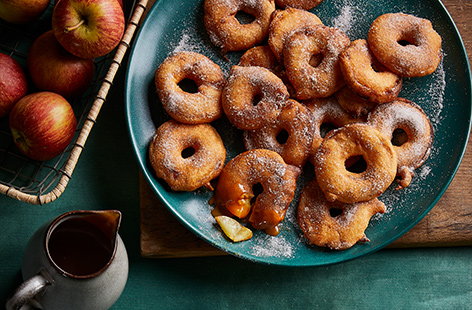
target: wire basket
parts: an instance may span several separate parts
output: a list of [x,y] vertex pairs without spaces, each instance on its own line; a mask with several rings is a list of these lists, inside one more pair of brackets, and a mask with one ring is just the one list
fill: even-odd
[[[93,127],[113,81],[140,21],[146,9],[148,0],[134,1],[122,40],[114,52],[95,60],[95,75],[92,83],[88,90],[79,98],[70,101],[78,120],[78,125],[73,140],[63,152],[52,160],[43,162],[31,160],[20,153],[14,144],[8,125],[8,117],[0,119],[0,193],[31,204],[44,204],[56,200],[65,190],[89,135]],[[51,28],[51,17],[53,6],[52,2],[44,14],[34,23],[26,25],[12,25],[0,20],[0,52],[10,55],[21,64],[25,65],[28,50],[37,37]],[[30,87],[30,92],[38,91]]]

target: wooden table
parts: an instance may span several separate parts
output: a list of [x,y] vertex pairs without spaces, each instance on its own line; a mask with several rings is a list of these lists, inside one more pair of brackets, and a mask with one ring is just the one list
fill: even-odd
[[[428,215],[416,226],[409,232],[393,243],[391,247],[449,246],[472,245],[472,177],[471,173],[472,163],[472,151],[469,147],[455,178],[444,196]],[[161,205],[144,180],[141,180],[141,255],[148,257],[175,257],[215,255],[223,253],[199,239],[186,229]],[[472,51],[472,0],[444,0],[443,2],[452,16],[459,29],[468,51]]]

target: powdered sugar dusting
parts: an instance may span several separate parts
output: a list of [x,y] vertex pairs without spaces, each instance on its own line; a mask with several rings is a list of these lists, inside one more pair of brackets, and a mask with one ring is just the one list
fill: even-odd
[[275,237],[267,235],[257,238],[254,244],[251,248],[251,254],[260,257],[279,257],[292,258],[294,255],[294,250],[293,245],[282,236],[280,235]]
[[355,25],[358,20],[363,13],[358,7],[354,5],[349,1],[343,1],[343,6],[341,7],[337,6],[339,10],[339,14],[332,21],[332,26],[341,30],[347,34],[351,39],[355,39],[353,31],[356,31]]
[[188,51],[200,53],[204,53],[205,50],[205,46],[200,42],[202,42],[201,38],[197,38],[192,35],[194,34],[187,32],[189,31],[184,30],[182,35],[181,36],[179,41],[173,50],[173,53]]

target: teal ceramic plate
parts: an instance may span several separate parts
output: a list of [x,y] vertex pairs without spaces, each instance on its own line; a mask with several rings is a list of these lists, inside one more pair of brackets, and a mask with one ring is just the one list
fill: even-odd
[[[271,237],[259,232],[249,241],[234,244],[226,240],[216,226],[210,214],[211,209],[208,202],[212,194],[204,189],[188,193],[172,192],[163,181],[155,178],[147,158],[147,149],[156,128],[168,118],[163,111],[155,93],[153,81],[155,69],[172,52],[185,50],[203,53],[221,66],[226,73],[232,64],[236,64],[240,54],[229,54],[230,62],[225,62],[219,55],[217,50],[210,44],[202,22],[202,1],[190,0],[160,0],[150,11],[135,41],[129,63],[126,84],[126,112],[132,143],[143,172],[156,194],[176,217],[189,229],[206,241],[234,255],[255,261],[278,265],[301,266],[312,266],[340,262],[373,252],[387,245],[413,227],[435,204],[444,192],[455,174],[464,152],[469,132],[471,108],[471,82],[467,57],[462,41],[452,20],[440,2],[436,0],[326,0],[313,10],[326,25],[339,27],[346,32],[351,39],[365,38],[370,24],[379,15],[390,12],[404,12],[430,19],[443,40],[443,61],[437,71],[428,77],[405,80],[401,96],[416,102],[424,109],[434,124],[435,134],[434,144],[431,155],[423,167],[417,170],[417,175],[409,188],[400,191],[388,190],[381,198],[387,206],[388,212],[382,216],[375,216],[366,232],[371,242],[356,245],[349,250],[338,252],[306,246],[295,221],[295,202],[291,206],[279,236]],[[223,118],[213,124],[222,136],[228,151],[228,159],[243,151],[242,135]],[[313,176],[307,168],[299,186]]]

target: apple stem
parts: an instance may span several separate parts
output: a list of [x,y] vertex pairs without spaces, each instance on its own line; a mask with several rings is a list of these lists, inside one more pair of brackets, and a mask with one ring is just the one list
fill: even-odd
[[76,25],[72,26],[65,27],[64,32],[66,32],[66,33],[74,30],[81,26],[85,21],[84,19],[81,19]]

